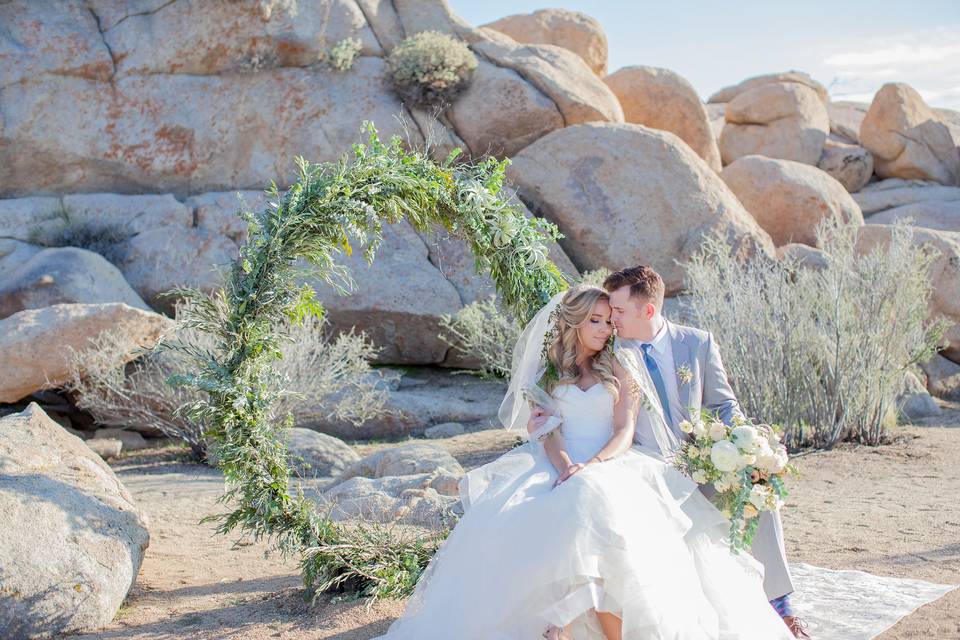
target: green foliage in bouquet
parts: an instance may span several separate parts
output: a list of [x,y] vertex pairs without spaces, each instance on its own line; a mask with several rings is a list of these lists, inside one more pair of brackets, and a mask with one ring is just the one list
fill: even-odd
[[711,484],[716,492],[710,499],[730,522],[729,540],[731,550],[735,553],[750,548],[758,526],[760,512],[777,510],[787,494],[784,478],[796,470],[788,463],[787,451],[780,441],[782,436],[778,428],[772,425],[756,424],[739,417],[735,418],[732,425],[726,425],[713,413],[703,408],[692,420],[682,422],[679,428],[691,438],[683,443],[674,461],[676,467],[699,484]]
[[547,243],[558,236],[556,228],[543,220],[526,218],[501,191],[507,161],[486,158],[473,163],[456,163],[457,151],[438,164],[420,150],[406,150],[398,137],[382,142],[372,124],[366,124],[367,143],[353,145],[353,153],[335,164],[313,164],[298,157],[299,177],[284,193],[272,184],[270,206],[259,212],[240,212],[248,224],[248,238],[232,265],[224,288],[211,296],[194,288],[169,292],[190,302],[180,325],[206,335],[204,343],[161,341],[160,349],[174,349],[194,363],[189,373],[173,376],[169,382],[201,391],[201,396],[179,409],[195,423],[205,425],[224,475],[226,490],[219,502],[232,505],[233,511],[204,518],[217,523],[220,534],[236,530],[255,539],[270,539],[281,553],[298,555],[305,585],[313,597],[325,589],[340,589],[372,597],[408,594],[444,536],[442,532],[402,542],[365,523],[342,525],[317,512],[302,492],[291,493],[284,432],[292,418],[276,416],[275,405],[284,394],[275,363],[282,355],[281,344],[288,339],[282,328],[324,313],[311,288],[294,285],[303,270],[295,264],[304,259],[312,265],[315,277],[344,293],[355,287],[348,271],[336,263],[336,256],[359,249],[370,262],[381,244],[383,225],[405,220],[420,231],[439,224],[471,247],[478,268],[491,275],[505,308],[523,322],[568,284],[547,256]]
[[449,35],[433,31],[423,31],[403,40],[390,54],[387,61],[396,91],[405,100],[419,106],[432,106],[450,103],[468,86],[478,62],[466,43]]

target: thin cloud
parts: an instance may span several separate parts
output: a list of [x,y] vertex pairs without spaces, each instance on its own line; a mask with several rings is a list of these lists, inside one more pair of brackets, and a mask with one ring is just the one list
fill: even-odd
[[918,32],[906,33],[890,37],[865,39],[844,43],[843,47],[827,51],[821,61],[822,67],[830,78],[829,91],[837,99],[863,101],[871,101],[874,93],[886,82],[909,82],[931,106],[960,110],[960,26],[950,26]]

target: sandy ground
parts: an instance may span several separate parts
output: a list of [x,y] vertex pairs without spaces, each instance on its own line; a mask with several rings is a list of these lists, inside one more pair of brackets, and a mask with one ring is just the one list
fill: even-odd
[[[167,449],[129,455],[112,465],[150,518],[151,542],[136,584],[115,620],[104,630],[72,637],[94,639],[297,639],[366,640],[384,632],[403,607],[402,601],[340,602],[326,594],[312,607],[305,601],[295,560],[265,555],[266,543],[235,543],[235,539],[214,534],[214,524],[197,524],[203,516],[225,510],[215,502],[224,487],[218,471],[189,463],[180,451]],[[859,569],[882,575],[909,577],[960,585],[960,406],[953,406],[947,416],[929,421],[932,425],[898,428],[896,443],[879,448],[844,446],[831,451],[806,454],[794,459],[803,476],[792,482],[792,492],[783,515],[790,559],[825,567]],[[915,638],[960,639],[960,589],[910,615],[880,637],[884,640]],[[497,456],[510,446],[513,439],[501,431],[486,431],[440,441],[466,466],[473,467]],[[357,445],[361,454],[389,444]]]

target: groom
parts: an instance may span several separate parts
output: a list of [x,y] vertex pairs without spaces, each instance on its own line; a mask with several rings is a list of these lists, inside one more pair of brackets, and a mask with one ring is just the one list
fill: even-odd
[[[691,409],[696,415],[703,406],[729,425],[735,416],[743,416],[739,404],[730,386],[716,345],[711,334],[705,331],[672,323],[662,315],[665,287],[661,276],[649,266],[637,266],[612,273],[602,285],[609,292],[612,318],[617,334],[617,349],[634,349],[639,361],[645,364],[656,389],[659,402],[651,398],[654,410],[640,412],[634,438],[635,442],[668,458],[676,452],[661,450],[654,435],[655,421],[662,420],[681,442],[688,437],[679,430],[679,422],[690,419]],[[778,512],[763,512],[750,553],[764,566],[764,591],[795,637],[808,638],[804,623],[791,611],[790,594],[794,590],[785,554],[781,520]],[[713,492],[712,486],[703,486],[705,494]]]

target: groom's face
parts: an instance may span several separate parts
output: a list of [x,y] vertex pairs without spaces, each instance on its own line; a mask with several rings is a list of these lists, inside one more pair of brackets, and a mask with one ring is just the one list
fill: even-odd
[[626,285],[610,293],[611,319],[620,338],[646,341],[652,339],[655,333],[656,306],[645,298],[630,295],[630,287]]

